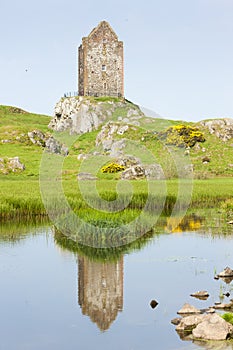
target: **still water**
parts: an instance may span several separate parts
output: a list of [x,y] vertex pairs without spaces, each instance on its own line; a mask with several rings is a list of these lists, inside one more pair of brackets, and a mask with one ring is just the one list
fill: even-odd
[[[170,322],[186,301],[201,309],[214,304],[222,293],[228,291],[233,298],[233,282],[226,284],[222,281],[213,280],[214,274],[221,271],[227,266],[233,267],[233,231],[226,234],[214,234],[210,228],[196,227],[195,231],[187,230],[183,232],[166,233],[152,236],[140,249],[119,255],[115,260],[98,260],[88,255],[73,252],[58,243],[50,226],[36,228],[32,225],[26,229],[1,227],[0,240],[0,279],[1,283],[0,314],[0,350],[73,350],[80,349],[91,350],[95,349],[108,350],[150,350],[219,349],[216,345],[189,342],[181,340]],[[207,301],[196,300],[190,297],[190,293],[205,289],[211,294]],[[150,306],[151,299],[156,299],[159,304],[154,310]],[[225,343],[220,349],[233,349],[233,345]]]

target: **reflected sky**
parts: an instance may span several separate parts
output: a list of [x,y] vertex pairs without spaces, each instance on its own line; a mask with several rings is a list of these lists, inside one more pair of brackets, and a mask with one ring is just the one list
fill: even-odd
[[[0,267],[1,289],[0,308],[1,312],[0,325],[0,350],[75,349],[120,349],[124,350],[159,349],[163,350],[204,349],[203,344],[195,344],[181,341],[170,322],[185,302],[189,302],[195,306],[203,308],[211,305],[219,299],[220,290],[229,291],[233,297],[233,282],[227,285],[222,281],[213,279],[215,272],[221,272],[227,265],[232,266],[233,258],[233,236],[214,236],[204,233],[187,232],[158,235],[153,237],[141,250],[126,254],[114,262],[96,262],[87,257],[75,254],[64,249],[55,243],[52,231],[47,229],[39,230],[28,235],[14,244],[9,240],[0,240]],[[198,290],[208,290],[210,296],[207,301],[196,300],[188,295]],[[160,304],[153,310],[150,306],[151,299],[156,299]]]

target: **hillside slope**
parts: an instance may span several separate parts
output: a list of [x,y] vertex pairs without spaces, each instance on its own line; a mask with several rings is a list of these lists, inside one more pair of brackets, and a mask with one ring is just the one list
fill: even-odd
[[[137,115],[133,112],[139,108],[128,101],[126,109],[122,103],[97,126],[94,131],[89,132],[78,135],[75,141],[69,149],[69,155],[65,158],[63,170],[63,174],[64,178],[76,178],[81,162],[89,154],[102,151],[96,145],[96,139],[101,130],[102,126],[110,121],[114,124],[123,126],[127,126],[123,133],[116,133],[113,135],[116,140],[127,139],[131,140],[141,145],[152,152],[156,158],[157,163],[160,163],[167,178],[171,178],[177,176],[175,163],[172,156],[168,151],[170,147],[182,157],[189,156],[194,168],[194,174],[195,178],[229,177],[233,175],[233,160],[232,153],[233,141],[231,137],[225,141],[216,133],[211,133],[209,127],[204,122],[192,123],[145,117],[143,114]],[[23,111],[15,107],[4,106],[0,106],[0,158],[7,157],[19,157],[26,168],[22,173],[16,174],[9,174],[6,178],[34,178],[38,178],[40,161],[44,148],[33,144],[28,140],[27,133],[33,130],[39,130],[45,133],[52,133],[54,131],[47,129],[52,117],[34,114]],[[158,134],[172,126],[181,124],[193,126],[198,128],[203,134],[206,141],[201,143],[197,142],[194,147],[182,148],[173,146],[168,146],[165,142],[158,139]],[[99,178],[118,178],[117,174],[105,174],[98,173]],[[107,98],[101,101],[103,110],[109,106],[109,102]],[[1,180],[7,176],[0,174]],[[111,101],[111,106],[117,101]],[[91,101],[91,103],[96,103],[96,101]]]

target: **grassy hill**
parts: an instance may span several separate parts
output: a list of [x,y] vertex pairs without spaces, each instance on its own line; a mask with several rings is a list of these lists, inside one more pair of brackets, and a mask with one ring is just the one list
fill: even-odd
[[[167,184],[168,190],[168,195],[173,203],[177,190],[177,180],[172,178],[176,177],[176,167],[165,143],[158,140],[157,134],[171,126],[182,124],[191,126],[196,125],[204,135],[206,141],[198,146],[190,148],[189,153],[191,161],[194,165],[194,175],[196,179],[194,183],[193,203],[208,203],[212,206],[220,200],[224,200],[233,196],[233,188],[231,178],[233,174],[232,159],[232,141],[223,142],[198,123],[197,124],[177,121],[144,117],[140,122],[140,126],[132,125],[124,135],[119,135],[115,137],[131,139],[144,146],[155,155],[157,162],[161,164],[167,177],[171,179]],[[18,156],[27,169],[20,173],[0,174],[0,215],[14,216],[19,212],[39,214],[46,214],[40,197],[39,178],[39,170],[41,159],[44,149],[28,141],[27,132],[37,129],[47,133],[52,133],[48,128],[51,117],[26,112],[16,107],[6,106],[0,106],[0,158]],[[78,136],[70,149],[68,157],[64,158],[64,163],[62,171],[62,178],[64,182],[64,187],[70,201],[76,205],[78,195],[77,176],[81,162],[77,157],[80,153],[86,154],[95,150],[95,143],[96,137],[101,128],[98,130]],[[116,181],[119,176],[118,174],[103,174],[99,171],[98,176],[100,180],[99,188],[104,198],[111,200],[111,196],[116,190]],[[133,187],[144,198],[145,186],[142,181],[135,181]],[[115,111],[111,120],[118,122],[119,115],[124,118],[125,112],[122,108]],[[173,151],[182,157],[186,157],[184,148],[172,147]],[[86,203],[79,203],[83,210],[84,215],[86,215]],[[203,162],[203,157],[208,157],[209,162]],[[121,215],[115,216],[118,221]],[[106,189],[110,194],[106,194]]]

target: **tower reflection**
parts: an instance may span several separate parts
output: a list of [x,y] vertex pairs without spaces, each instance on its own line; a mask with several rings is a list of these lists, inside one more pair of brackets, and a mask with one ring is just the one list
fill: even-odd
[[101,331],[107,331],[117,316],[119,311],[122,311],[123,307],[123,256],[116,262],[98,262],[90,260],[88,257],[78,257],[77,261],[78,265],[78,302],[82,310],[82,314],[89,316],[92,321],[96,324]]

